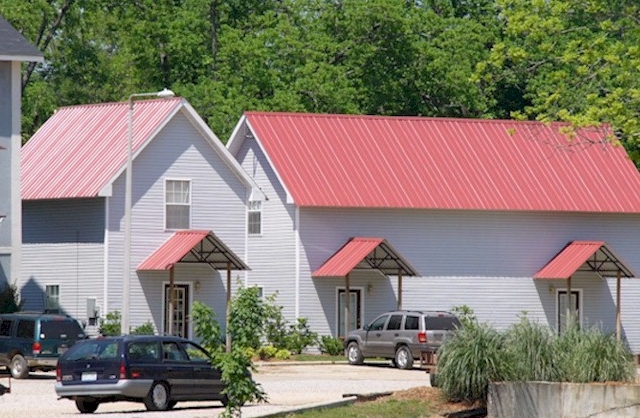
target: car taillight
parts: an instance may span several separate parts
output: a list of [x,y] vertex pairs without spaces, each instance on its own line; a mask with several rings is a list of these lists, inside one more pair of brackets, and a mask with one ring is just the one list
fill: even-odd
[[122,379],[126,379],[126,367],[124,361],[121,361],[120,363],[119,374],[119,378]]
[[41,344],[38,342],[34,342],[32,345],[32,353],[35,354],[40,354],[41,350]]
[[61,382],[62,380],[62,372],[60,364],[58,364],[56,368],[56,380],[57,382]]
[[419,332],[418,335],[418,341],[421,343],[426,343],[427,341],[427,337],[426,332]]

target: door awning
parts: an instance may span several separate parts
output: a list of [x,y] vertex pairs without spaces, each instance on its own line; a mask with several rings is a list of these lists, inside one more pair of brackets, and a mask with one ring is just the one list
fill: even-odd
[[534,279],[568,279],[577,272],[582,271],[595,272],[601,277],[615,277],[619,274],[623,277],[629,278],[636,277],[635,273],[618,257],[614,253],[604,241],[572,241],[566,246],[546,265],[534,275]]
[[355,237],[350,239],[320,267],[312,273],[312,277],[346,277],[353,269],[367,269],[378,270],[386,275],[418,276],[418,272],[404,259],[398,253],[385,239],[380,238]]
[[204,263],[210,265],[213,269],[218,270],[230,268],[234,270],[249,270],[248,266],[216,236],[211,231],[195,230],[186,230],[176,232],[138,266],[136,270],[168,270],[178,263]]

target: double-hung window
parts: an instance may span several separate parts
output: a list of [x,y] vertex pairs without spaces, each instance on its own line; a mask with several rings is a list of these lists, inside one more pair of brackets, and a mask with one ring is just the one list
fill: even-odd
[[46,285],[45,290],[45,312],[50,313],[59,313],[60,309],[60,290],[59,285]]
[[262,222],[262,201],[254,200],[249,201],[248,216],[248,235],[260,235],[262,232],[261,224]]
[[169,230],[190,229],[191,190],[191,182],[188,180],[166,180],[165,187],[165,228]]

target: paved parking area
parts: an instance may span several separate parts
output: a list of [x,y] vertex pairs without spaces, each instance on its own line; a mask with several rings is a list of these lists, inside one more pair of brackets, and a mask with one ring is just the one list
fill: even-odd
[[[338,401],[346,394],[367,394],[401,390],[429,384],[428,374],[417,368],[410,370],[400,370],[393,368],[388,364],[374,364],[362,366],[351,366],[344,364],[313,364],[303,363],[290,365],[259,365],[254,377],[266,392],[269,400],[268,404],[250,405],[243,407],[242,417],[258,417],[299,408]],[[0,415],[4,418],[39,418],[80,417],[74,402],[68,400],[58,400],[54,391],[55,373],[33,373],[28,380],[11,380],[11,393],[0,396]],[[172,411],[148,413],[142,404],[125,402],[102,404],[93,415],[108,418],[125,417],[192,418],[217,417],[224,409],[219,402],[190,402],[178,403]],[[7,379],[0,378],[0,383],[6,385]]]

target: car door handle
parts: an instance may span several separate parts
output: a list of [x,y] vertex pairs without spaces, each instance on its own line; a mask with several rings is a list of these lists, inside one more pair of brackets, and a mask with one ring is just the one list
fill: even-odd
[[194,371],[200,371],[203,370],[199,367],[196,367],[195,366]]
[[376,333],[376,337],[380,337],[381,335],[381,333]]
[[394,337],[398,337],[399,335],[400,334],[396,333],[395,332]]
[[168,371],[172,371],[175,369],[172,367],[167,367],[166,370]]

